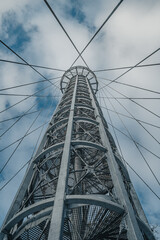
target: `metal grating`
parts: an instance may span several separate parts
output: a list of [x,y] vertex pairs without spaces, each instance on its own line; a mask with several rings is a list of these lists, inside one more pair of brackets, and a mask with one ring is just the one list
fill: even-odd
[[86,206],[76,207],[78,208],[69,209],[67,213],[67,218],[66,216],[65,221],[63,235],[63,240],[100,240],[105,239],[103,240],[120,239],[127,239],[126,232],[126,230],[124,230],[120,231],[121,222],[123,218],[123,216],[107,209],[105,209],[101,207],[93,205],[84,205]]
[[29,229],[23,232],[23,234],[14,240],[46,240],[48,238],[49,226],[50,224],[46,221],[44,221],[42,222],[36,226],[32,227],[34,228],[29,228]]

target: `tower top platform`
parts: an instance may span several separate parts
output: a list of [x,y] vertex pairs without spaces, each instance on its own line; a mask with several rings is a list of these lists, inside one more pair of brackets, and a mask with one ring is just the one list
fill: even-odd
[[72,78],[77,75],[82,75],[86,77],[89,81],[95,94],[98,90],[98,83],[97,78],[93,71],[92,72],[89,68],[82,66],[75,66],[73,67],[72,67],[66,71],[62,77],[60,84],[60,86],[62,93],[63,93],[69,82],[71,78]]

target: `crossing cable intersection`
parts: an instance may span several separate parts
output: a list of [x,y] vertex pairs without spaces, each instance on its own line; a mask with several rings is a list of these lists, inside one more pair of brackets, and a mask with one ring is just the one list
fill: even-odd
[[[147,130],[149,129],[146,129],[142,123],[138,121],[130,111],[128,111],[129,110],[125,107],[124,106],[119,100],[118,102],[118,98],[114,97],[113,94],[112,94],[107,90],[111,96],[114,99],[125,109],[126,112],[127,110],[127,114],[128,112],[130,116],[143,128],[159,145],[160,143],[153,135],[153,134],[149,133],[151,132]],[[124,95],[125,97],[125,99],[129,100],[142,108],[150,113],[152,113],[154,115],[159,117],[160,116],[151,111],[147,108],[146,109],[143,105],[139,104],[133,100],[134,99],[128,97]],[[114,89],[112,87],[108,87],[111,88],[113,91]],[[115,91],[121,94],[120,92],[115,90]],[[107,96],[106,94],[107,99],[110,101],[108,97]],[[102,90],[104,91],[103,88]]]
[[[24,138],[30,134],[31,134],[37,130],[41,128],[41,130],[36,143],[32,153],[31,157],[17,172],[3,185],[0,189],[1,192],[19,173],[20,172],[32,161],[33,157],[38,145],[39,140],[40,140],[43,129],[46,124],[48,124],[48,121],[45,121],[41,126],[35,129],[30,132],[28,128],[28,130],[27,134],[26,134],[21,138],[17,141],[22,141]],[[53,101],[52,99],[52,102],[50,106],[51,112],[47,115],[49,116],[52,111],[51,106],[52,108]],[[42,109],[41,113],[43,111]],[[36,121],[36,120],[37,119],[33,120]]]
[[[78,49],[71,38],[62,24],[53,10],[47,1],[48,0],[44,0],[45,3],[51,12],[52,14],[59,24],[70,41],[75,49],[79,55],[81,55]],[[86,66],[89,68],[86,62],[82,56],[81,57]]]
[[[146,88],[142,87],[138,87],[138,86],[125,83],[117,81],[114,81],[114,83],[115,83],[126,86],[134,88],[145,91],[157,94],[160,94],[160,92],[158,91],[153,90]],[[112,82],[112,80],[102,77],[98,77],[98,79],[101,79],[106,80]]]
[[82,55],[87,48],[96,36],[108,21],[118,8],[121,4],[123,1],[124,0],[120,0],[119,2],[109,15],[102,24],[90,40],[84,48],[79,54],[78,56],[72,64],[71,67],[72,67],[79,58],[80,57],[82,57]]
[[[36,68],[40,68],[50,70],[56,71],[65,72],[66,70],[59,69],[51,67],[42,66],[33,64],[31,64],[29,65]],[[0,62],[2,62],[14,64],[26,66],[29,66],[27,65],[29,64],[25,63],[14,61],[4,59],[0,59]]]
[[[136,118],[135,119],[128,115],[121,113],[117,111],[115,111],[111,109],[105,107],[101,105],[100,106],[100,107],[105,109],[109,111],[110,112],[114,112],[112,113],[118,114],[124,117],[134,120],[136,119],[138,121],[151,126],[156,128],[160,129],[160,126],[147,122]],[[98,97],[101,98],[106,98],[104,97]]]
[[[124,159],[123,154],[122,157],[124,161],[129,167],[137,176],[147,187],[160,201],[160,196],[158,196],[156,192],[152,189],[153,188],[149,186],[147,182],[146,184],[146,181],[138,174],[136,170],[134,170],[132,166]],[[116,127],[112,125],[114,124],[107,123],[110,125],[116,130],[119,130],[116,128],[114,128]],[[137,144],[138,144],[135,140],[134,142]],[[132,137],[131,140],[133,141]],[[127,134],[126,136],[128,137]],[[159,181],[158,182],[159,184]]]
[[[111,123],[106,122],[108,123],[108,124],[112,126],[117,142],[120,150],[122,159],[124,162],[124,163],[128,165],[129,167],[138,177],[147,187],[160,201],[160,196],[158,196],[156,192],[147,184],[149,183],[145,183],[147,182],[138,174],[136,170],[134,170],[134,169],[125,159],[123,155],[122,150],[120,146],[120,144],[118,138],[118,137],[115,130],[116,130],[116,129],[113,124],[111,117],[108,111],[107,110],[109,118],[111,122]],[[106,106],[106,102],[104,101],[104,102]],[[132,137],[131,140],[133,141]],[[103,97],[103,101],[104,99]]]
[[47,81],[47,83],[49,79],[50,81],[53,80],[62,78],[60,77],[53,77],[55,78],[51,78],[46,80],[41,80],[33,82],[27,83],[22,84],[10,87],[0,89],[0,93],[2,91],[4,91],[17,88],[24,87],[31,85],[37,84],[38,83],[42,83]]
[[[129,69],[134,67],[134,66],[124,66],[126,67],[122,66],[124,67],[117,67],[104,69],[96,70],[92,71],[96,73],[102,72],[111,71],[126,69]],[[154,63],[150,64],[143,64],[135,66],[135,67],[136,68],[151,67],[155,66],[159,66],[160,64],[160,63]]]
[[[3,166],[0,170],[0,175],[5,168],[15,153],[26,136],[29,135],[31,129],[34,124],[40,116],[40,115],[45,109],[46,108],[42,109],[41,112],[40,110],[37,116],[35,117],[27,130],[23,136],[19,141],[18,144],[13,151]],[[53,99],[51,104],[50,105],[50,109],[53,103]],[[45,124],[41,125],[44,126],[44,125]]]
[[[109,85],[113,83],[120,78],[125,75],[129,72],[134,69],[143,62],[152,56],[160,50],[160,48],[157,49],[147,56],[140,61],[136,64],[120,75],[107,84],[102,88],[104,88]],[[99,91],[101,89],[100,87]]]
[[27,65],[42,77],[46,80],[52,85],[54,85],[54,83],[53,83],[49,80],[42,74],[31,65],[23,58],[11,48],[5,43],[1,40],[0,39],[0,43],[1,43],[15,55],[20,59]]
[[51,86],[46,86],[48,87],[45,87],[35,92],[35,93],[28,96],[24,98],[10,106],[0,111],[0,113],[2,113],[8,110],[22,102],[28,99],[38,93],[44,90],[49,88]]
[[[146,159],[144,155],[140,149],[136,142],[132,136],[130,132],[119,115],[117,114],[118,117],[122,123],[126,130],[133,142],[138,151],[148,167],[155,179],[160,186],[160,183],[158,179],[150,165]],[[142,124],[137,121],[136,120],[132,114],[122,105],[124,104],[122,104],[116,99],[114,100],[118,101],[119,104],[132,116],[138,124],[146,130]],[[109,99],[107,100],[109,101],[111,105],[114,110],[115,112],[116,110],[115,108]],[[106,96],[107,96],[104,90],[102,88],[102,90]],[[151,132],[146,131],[152,136],[153,138],[152,134],[149,133]]]

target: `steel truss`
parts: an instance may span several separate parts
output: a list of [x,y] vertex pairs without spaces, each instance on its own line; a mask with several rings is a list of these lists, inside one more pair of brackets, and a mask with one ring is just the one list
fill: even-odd
[[108,129],[108,127],[98,103],[95,95],[98,89],[98,84],[96,76],[92,71],[85,67],[78,66],[72,68],[65,72],[61,80],[61,88],[63,96],[53,116],[36,154],[27,171],[23,181],[9,211],[2,228],[1,239],[26,240],[36,239],[37,240],[102,240],[120,239],[137,240],[147,240],[155,239],[153,235],[129,177],[127,170],[119,154],[113,138]]

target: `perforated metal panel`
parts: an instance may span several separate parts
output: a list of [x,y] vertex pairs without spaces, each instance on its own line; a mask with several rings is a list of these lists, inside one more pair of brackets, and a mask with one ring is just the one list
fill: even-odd
[[49,228],[50,224],[46,224],[46,221],[44,221],[42,222],[36,226],[32,227],[25,231],[24,231],[22,235],[17,238],[14,239],[17,240],[46,240],[48,237]]

